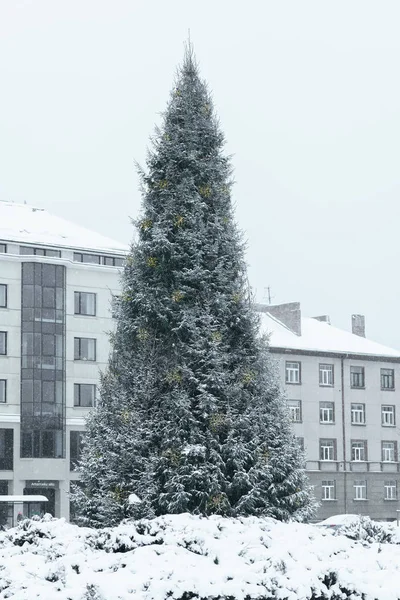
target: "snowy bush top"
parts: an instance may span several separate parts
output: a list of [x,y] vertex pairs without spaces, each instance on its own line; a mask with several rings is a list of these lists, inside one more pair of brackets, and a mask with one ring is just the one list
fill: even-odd
[[267,518],[250,518],[230,519],[216,516],[204,518],[183,514],[122,524],[114,528],[97,529],[81,528],[47,516],[42,520],[23,521],[17,528],[0,533],[0,598],[13,598],[17,600],[122,600],[211,599],[216,598],[234,600],[256,599],[305,600],[331,599],[396,600],[400,599],[400,546],[395,544],[362,543],[312,526],[298,523],[283,523]]

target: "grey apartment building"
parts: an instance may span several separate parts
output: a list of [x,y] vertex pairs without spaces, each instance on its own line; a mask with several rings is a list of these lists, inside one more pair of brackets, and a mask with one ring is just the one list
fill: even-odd
[[395,520],[400,488],[399,455],[399,430],[397,424],[400,417],[400,351],[389,348],[365,338],[365,321],[363,315],[352,315],[352,333],[333,327],[326,316],[302,318],[299,302],[281,305],[258,307],[262,314],[262,330],[270,335],[270,350],[278,360],[282,384],[285,390],[295,433],[305,451],[307,472],[320,505],[317,518],[322,519],[335,514],[350,513],[367,515],[374,519]]
[[[113,294],[118,292],[120,271],[127,249],[124,245],[53,216],[43,210],[0,201],[0,495],[45,495],[48,499],[45,510],[58,517],[70,518],[69,493],[70,481],[78,478],[74,470],[86,416],[96,402],[99,373],[107,364],[109,348],[108,334],[114,325],[110,308]],[[43,506],[25,505],[17,510],[42,512]],[[11,519],[11,514],[4,514],[4,504],[0,520]]]

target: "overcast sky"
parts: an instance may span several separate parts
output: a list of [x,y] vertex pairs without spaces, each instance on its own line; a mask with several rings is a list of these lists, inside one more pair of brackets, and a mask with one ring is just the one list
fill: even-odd
[[164,109],[189,28],[203,77],[209,82],[235,168],[237,220],[248,241],[249,279],[261,302],[269,285],[275,303],[300,300],[304,315],[330,314],[333,325],[349,329],[351,313],[365,313],[367,336],[400,350],[399,270],[400,112],[400,3],[396,0],[300,0],[203,0],[197,3],[186,0],[0,0],[0,199],[44,207],[55,214],[124,242],[130,241],[133,233],[129,218],[137,216],[141,200],[134,160],[144,163],[149,138]]

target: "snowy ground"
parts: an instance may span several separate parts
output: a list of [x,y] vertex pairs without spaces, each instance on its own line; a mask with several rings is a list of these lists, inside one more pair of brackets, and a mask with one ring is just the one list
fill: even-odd
[[310,525],[278,523],[270,519],[246,519],[200,518],[189,515],[175,515],[102,530],[80,528],[49,517],[41,521],[25,521],[16,528],[0,534],[0,598],[55,600],[151,600],[203,598],[256,599],[278,599],[282,600],[358,598],[366,600],[398,600],[400,596],[400,544],[388,543],[383,544],[354,541]]

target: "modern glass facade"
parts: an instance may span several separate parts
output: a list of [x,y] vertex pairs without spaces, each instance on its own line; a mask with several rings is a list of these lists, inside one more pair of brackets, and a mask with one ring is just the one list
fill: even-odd
[[65,411],[65,299],[66,287],[65,266],[59,265],[26,262],[22,264],[22,312],[21,335],[21,458],[65,458]]

